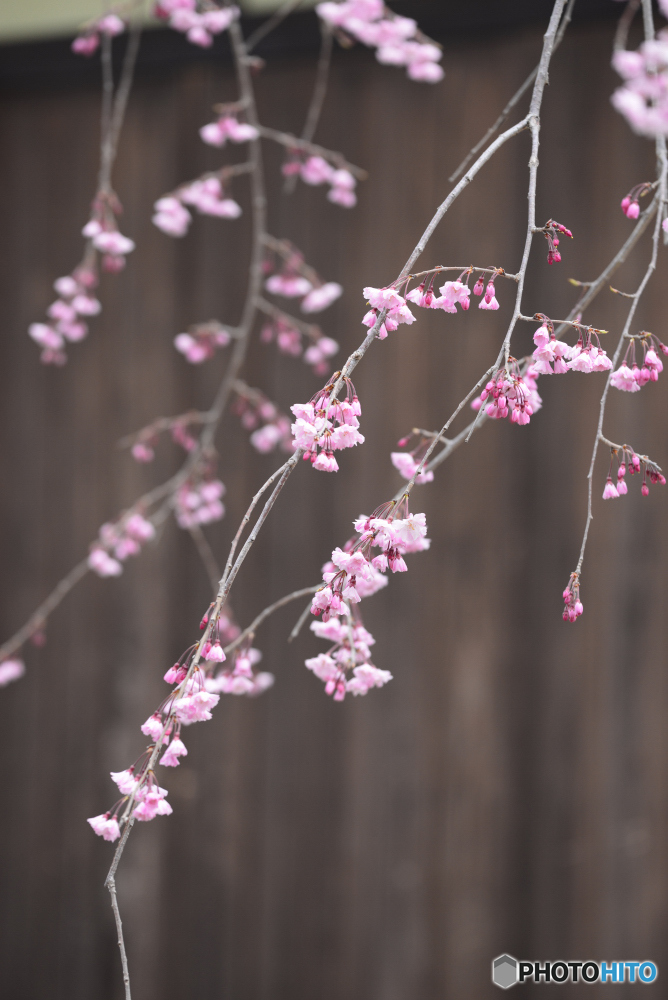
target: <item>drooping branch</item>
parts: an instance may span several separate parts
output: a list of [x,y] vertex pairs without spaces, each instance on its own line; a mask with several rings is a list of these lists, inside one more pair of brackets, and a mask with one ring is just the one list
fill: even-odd
[[[574,576],[579,580],[593,514],[592,508],[593,490],[593,475],[599,444],[606,440],[603,436],[603,426],[606,406],[612,375],[618,363],[624,343],[627,338],[641,297],[656,267],[662,228],[668,197],[668,162],[665,137],[659,136],[655,143],[657,166],[657,195],[645,213],[648,223],[651,212],[656,212],[650,261],[635,293],[631,295],[631,304],[612,361],[612,368],[606,381],[599,405],[599,415],[588,474],[587,505],[587,513],[579,557]],[[651,0],[642,0],[644,29],[646,42],[654,38],[654,27]]]

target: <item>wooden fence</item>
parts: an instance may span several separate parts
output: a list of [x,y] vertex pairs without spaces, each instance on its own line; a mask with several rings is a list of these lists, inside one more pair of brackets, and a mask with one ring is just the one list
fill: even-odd
[[[257,638],[277,686],[258,700],[223,698],[211,724],[188,731],[189,758],[165,779],[175,814],[134,831],[118,879],[136,1000],[433,1000],[492,997],[490,959],[504,951],[529,959],[651,959],[668,969],[666,571],[668,494],[658,486],[644,500],[635,481],[619,504],[601,502],[606,458],[596,467],[594,519],[583,579],[584,616],[575,627],[562,623],[560,594],[577,559],[586,506],[586,476],[603,376],[540,379],[545,406],[528,427],[486,426],[438,471],[434,485],[416,490],[415,508],[426,512],[433,546],[365,607],[365,621],[377,638],[374,661],[394,674],[393,683],[363,699],[334,704],[302,664],[322,646],[308,631],[289,647],[284,641],[302,607],[289,607],[270,620]],[[42,369],[26,330],[50,302],[52,280],[76,263],[96,169],[99,95],[94,85],[17,88],[0,107],[3,329],[0,386],[4,542],[1,633],[6,638],[84,552],[101,524],[177,466],[173,447],[162,445],[154,466],[137,467],[115,442],[156,417],[207,405],[224,368],[224,356],[194,370],[172,349],[173,336],[198,319],[236,320],[243,300],[248,211],[237,223],[198,217],[184,241],[173,241],[150,225],[151,205],[159,195],[221,161],[196,135],[215,102],[235,97],[231,67],[209,63],[147,70],[133,92],[118,165],[117,189],[125,207],[122,227],[139,245],[122,275],[102,280],[103,313],[63,370]],[[28,676],[0,694],[4,799],[0,877],[3,995],[21,1000],[120,998],[122,987],[111,912],[103,883],[112,852],[84,823],[114,801],[108,772],[126,767],[145,745],[138,728],[164,694],[163,671],[192,640],[210,590],[190,538],[172,525],[116,582],[87,578],[51,620],[46,647],[27,652]],[[280,201],[280,153],[267,147],[271,232],[293,240],[325,278],[342,282],[346,294],[322,319],[346,354],[361,339],[362,287],[394,278],[447,187],[447,177],[536,62],[541,31],[530,28],[499,36],[468,36],[446,45],[444,85],[409,84],[401,71],[378,66],[367,51],[337,52],[319,140],[371,171],[355,211],[347,212],[306,187]],[[238,579],[232,604],[242,624],[290,589],[315,582],[332,546],[348,538],[353,518],[386,500],[399,485],[388,454],[412,426],[437,427],[495,356],[511,311],[511,287],[501,286],[499,313],[427,314],[374,348],[356,373],[366,445],[344,455],[337,477],[297,471]],[[609,104],[612,26],[596,22],[574,28],[555,60],[545,105],[538,200],[539,222],[553,216],[574,230],[559,266],[549,267],[539,246],[531,263],[524,310],[563,316],[575,300],[566,278],[594,279],[630,231],[618,202],[632,185],[653,176],[652,144],[634,136]],[[424,257],[425,264],[471,262],[517,268],[526,224],[527,135],[501,151],[450,212]],[[219,440],[228,516],[207,533],[220,560],[250,496],[278,461],[253,452],[235,417],[226,418]],[[666,464],[667,375],[638,395],[611,394],[608,433]],[[312,52],[271,59],[258,81],[261,117],[279,129],[300,129],[313,75]],[[243,376],[286,407],[317,387],[307,367],[257,343]],[[638,312],[638,326],[666,336],[664,260]],[[623,323],[625,301],[604,292],[587,317],[615,337]],[[648,241],[614,279],[618,287],[633,290],[649,258]],[[531,348],[530,328],[519,331],[517,352]],[[237,196],[248,209],[243,179]]]

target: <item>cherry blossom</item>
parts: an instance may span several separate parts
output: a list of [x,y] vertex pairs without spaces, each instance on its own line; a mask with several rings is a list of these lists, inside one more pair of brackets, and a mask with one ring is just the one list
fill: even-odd
[[155,211],[152,220],[153,224],[167,234],[172,236],[179,237],[185,235],[192,220],[192,216],[177,197],[169,195],[156,200],[154,207]]
[[420,32],[414,19],[393,14],[381,0],[346,0],[346,2],[324,2],[316,5],[317,14],[331,26],[370,47],[375,48],[378,61],[386,65],[405,66],[410,79],[424,82],[435,83],[443,79],[444,73],[438,63],[442,56],[441,49]]
[[318,637],[333,643],[328,652],[306,659],[305,666],[325,684],[325,693],[333,697],[335,701],[343,701],[346,694],[365,695],[372,687],[382,687],[392,679],[392,673],[377,668],[370,663],[371,652],[370,648],[376,641],[364,627],[359,616],[346,622],[333,618],[327,622],[313,621],[310,628]]
[[531,365],[522,376],[515,360],[511,359],[508,369],[503,368],[487,383],[480,396],[471,401],[471,407],[475,410],[480,410],[483,405],[485,415],[492,419],[503,419],[509,416],[512,422],[522,425],[529,424],[531,416],[541,408],[542,400],[538,392],[536,380],[540,373]]
[[313,288],[305,295],[300,306],[302,312],[307,313],[313,313],[320,312],[327,308],[341,296],[343,290],[341,285],[336,282],[328,282]]
[[283,166],[283,172],[286,177],[298,173],[303,182],[311,186],[330,185],[330,189],[327,196],[330,201],[344,207],[351,208],[355,206],[357,202],[355,191],[357,182],[353,174],[345,167],[335,168],[321,156],[317,155],[309,156],[302,162],[297,154]]
[[[401,439],[398,443],[398,447],[405,447],[413,437],[417,437],[417,444],[410,452],[392,452],[390,456],[392,464],[406,480],[411,480],[418,468],[432,440],[419,433],[414,431],[410,436]],[[415,480],[417,484],[425,484],[434,480],[434,471],[422,470]]]
[[120,233],[117,229],[104,220],[94,217],[82,228],[82,235],[91,240],[94,248],[103,254],[102,268],[113,273],[123,269],[125,265],[125,256],[136,248],[134,241]]
[[230,219],[238,218],[242,213],[241,207],[233,199],[224,196],[224,190],[222,180],[217,176],[209,176],[202,179],[198,179],[179,189],[179,197],[181,202],[193,206],[201,214]]
[[557,374],[565,374],[569,370],[567,362],[571,357],[573,349],[566,343],[557,339],[552,322],[546,317],[542,315],[543,323],[535,332],[533,338],[536,347],[532,355],[534,359],[532,366],[534,373],[538,375]]
[[231,24],[239,15],[239,8],[235,6],[213,8],[207,3],[199,3],[195,0],[160,0],[154,6],[153,11],[155,16],[167,21],[171,28],[185,34],[189,42],[203,48],[209,48],[213,43],[213,37],[228,29]]
[[[444,285],[440,288],[441,297],[437,302],[437,307],[449,313],[457,313],[456,305],[459,304],[464,311],[469,310],[470,300],[470,289],[467,283],[464,283],[459,279],[455,281],[446,281]],[[486,308],[498,308],[498,302],[495,306],[486,306]],[[492,282],[490,282],[493,296],[494,287]]]
[[322,471],[333,472],[338,471],[338,464],[333,454],[334,451],[353,447],[364,442],[364,438],[358,431],[361,408],[353,384],[347,377],[343,379],[346,389],[346,398],[342,401],[329,398],[338,373],[326,387],[315,394],[308,404],[295,404],[290,408],[296,419],[292,426],[294,447],[304,449],[304,460],[310,460],[314,468]]
[[561,254],[558,248],[560,244],[559,233],[567,236],[572,239],[573,235],[571,231],[561,224],[550,219],[542,229],[534,231],[542,232],[546,239],[548,244],[548,249],[547,260],[548,264],[557,263],[561,261]]
[[25,666],[22,660],[13,657],[0,662],[0,687],[3,687],[16,680],[20,679],[25,673]]
[[89,818],[87,821],[97,835],[103,837],[104,840],[112,842],[116,840],[120,837],[120,829],[117,819],[108,813],[104,813],[95,817]]
[[[336,548],[332,553],[331,563],[323,566],[323,586],[313,595],[311,611],[315,615],[322,615],[322,621],[326,623],[334,615],[344,616],[350,614],[350,604],[357,604],[362,599],[386,585],[381,579],[388,568],[394,573],[407,571],[404,554],[429,548],[430,540],[426,538],[426,519],[424,514],[408,514],[408,497],[404,496],[400,502],[392,501],[377,509],[370,517],[362,516],[356,520],[355,527],[360,537],[346,545],[345,549]],[[373,556],[371,551],[374,546],[382,550],[379,555]]]
[[[626,479],[627,469],[630,476],[643,473],[641,492],[643,496],[649,496],[649,488],[647,482],[648,476],[651,483],[665,485],[666,479],[658,465],[646,456],[640,456],[628,445],[616,446],[612,444],[610,466],[603,493],[603,499],[615,498],[627,494],[628,490]],[[616,458],[618,463],[617,476],[617,483],[613,483],[612,476],[613,462]]]
[[100,35],[112,37],[122,34],[126,28],[125,22],[114,13],[109,13],[94,22],[86,28],[85,32],[76,37],[71,46],[72,51],[79,55],[90,56],[96,51],[100,43]]
[[624,116],[635,133],[651,137],[668,135],[668,29],[662,29],[656,38],[642,43],[637,51],[618,50],[613,53],[612,66],[623,79],[623,85],[614,92],[611,99],[613,106]]
[[[612,385],[619,390],[629,392],[637,392],[650,381],[657,381],[660,373],[663,369],[663,363],[657,352],[668,354],[668,347],[659,340],[655,335],[644,331],[639,334],[631,337],[620,367],[612,373],[610,380]],[[636,361],[636,346],[639,342],[643,352],[643,360],[640,367]]]
[[232,412],[241,418],[242,427],[253,432],[250,436],[251,445],[262,454],[267,453],[279,446],[285,451],[289,452],[293,450],[289,418],[280,412],[274,403],[269,400],[260,390],[250,387],[238,380],[234,387],[236,398],[231,407]]
[[[499,309],[499,304],[495,294],[495,290],[494,277],[488,281],[486,286],[484,295],[483,295],[479,304],[479,309],[495,311]],[[479,285],[478,281],[474,287],[474,295]],[[482,294],[480,291],[478,294]]]
[[59,297],[46,309],[50,323],[34,323],[29,326],[28,335],[42,347],[41,362],[48,364],[63,365],[66,360],[65,347],[68,342],[73,343],[84,339],[88,332],[88,325],[81,317],[97,316],[101,310],[101,303],[91,294],[98,281],[96,272],[92,264],[81,264],[73,273],[56,279],[54,287]]
[[184,206],[192,206],[199,214],[236,220],[242,213],[240,205],[225,193],[226,167],[219,172],[206,174],[199,178],[183,185],[171,193],[159,198],[154,205],[153,224],[168,235],[180,238],[185,235],[192,220],[191,214]]
[[171,767],[179,766],[180,763],[179,758],[188,754],[188,750],[182,741],[179,736],[174,736],[160,759],[160,763],[164,766]]
[[224,146],[228,139],[232,142],[238,144],[257,139],[259,135],[258,129],[247,123],[240,123],[234,115],[223,115],[215,121],[202,127],[199,131],[200,136],[206,144],[220,148]]
[[389,332],[395,331],[401,323],[411,324],[415,321],[415,317],[407,306],[405,298],[398,293],[394,287],[382,288],[376,288],[368,286],[363,289],[363,293],[371,308],[365,315],[362,320],[363,325],[372,328],[376,323],[380,311],[387,310],[385,318],[377,332],[378,339],[385,339]]
[[214,356],[217,349],[227,346],[231,341],[230,332],[214,320],[207,323],[197,324],[190,328],[190,332],[178,334],[174,340],[174,347],[192,364],[200,364]]
[[188,529],[197,525],[207,524],[221,519],[225,513],[225,508],[221,500],[225,493],[225,486],[219,479],[206,479],[198,482],[187,482],[179,488],[174,499],[175,514],[176,520],[181,528]]
[[619,497],[619,493],[610,476],[607,476],[606,483],[603,492],[603,499],[617,498]]
[[244,695],[255,697],[272,687],[275,679],[271,673],[265,672],[255,672],[253,668],[262,658],[261,651],[248,645],[248,640],[236,651],[232,666],[206,680],[205,685],[207,691],[240,696]]
[[571,574],[568,584],[562,595],[564,600],[565,604],[562,616],[565,621],[575,622],[579,616],[583,614],[583,606],[580,597],[579,574],[576,572]]
[[139,512],[135,511],[123,517],[116,523],[108,523],[101,526],[98,539],[93,544],[88,559],[89,568],[102,577],[117,576],[122,573],[122,564],[128,557],[138,555],[143,545],[155,537],[155,529],[152,523],[145,518]]

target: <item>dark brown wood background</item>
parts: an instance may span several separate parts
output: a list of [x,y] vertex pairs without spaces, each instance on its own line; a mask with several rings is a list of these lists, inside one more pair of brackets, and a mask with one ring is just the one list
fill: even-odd
[[[601,502],[606,459],[596,467],[595,514],[583,581],[584,617],[575,627],[562,623],[560,593],[577,558],[585,512],[586,475],[602,375],[540,381],[546,406],[527,428],[488,426],[440,469],[432,486],[415,490],[415,509],[426,510],[433,546],[363,608],[377,641],[375,661],[396,676],[385,690],[334,705],[302,663],[322,646],[307,631],[290,647],[284,641],[301,608],[292,606],[267,623],[258,640],[277,686],[257,701],[223,698],[212,722],[189,730],[186,763],[165,777],[175,815],[134,830],[118,879],[136,1000],[430,1000],[493,996],[489,961],[502,951],[529,959],[653,959],[668,974],[668,740],[666,491],[657,487],[643,500],[636,480],[620,504]],[[193,371],[172,348],[173,336],[194,320],[236,320],[243,300],[248,215],[234,223],[198,217],[184,241],[172,241],[150,225],[155,197],[224,159],[196,138],[213,102],[236,94],[230,66],[196,64],[143,73],[133,93],[117,169],[117,188],[126,210],[121,228],[139,244],[124,274],[102,280],[103,313],[63,370],[43,369],[25,331],[51,301],[51,282],[76,262],[96,168],[99,95],[95,85],[23,87],[4,97],[0,114],[2,365],[0,369],[3,553],[1,630],[7,637],[87,548],[100,524],[177,465],[175,450],[165,443],[154,466],[137,467],[115,442],[155,417],[208,405],[224,367],[224,357]],[[196,634],[209,586],[190,539],[169,524],[161,540],[114,581],[87,579],[54,616],[45,649],[27,651],[28,677],[0,693],[2,764],[2,994],[20,1000],[120,998],[122,987],[111,912],[103,883],[112,852],[84,823],[115,798],[108,773],[132,762],[144,744],[138,727],[163,695],[162,673]],[[337,52],[319,139],[371,171],[353,213],[332,206],[316,188],[280,199],[279,152],[267,147],[271,232],[294,240],[325,278],[343,283],[346,295],[322,319],[347,352],[361,339],[362,285],[384,284],[397,273],[448,185],[446,178],[537,60],[541,30],[528,27],[510,34],[470,36],[445,45],[446,82],[435,88],[414,84],[364,51]],[[280,594],[315,581],[329,551],[349,536],[351,519],[388,498],[399,484],[388,452],[413,425],[436,427],[495,356],[511,310],[510,286],[499,286],[500,312],[426,315],[373,348],[356,374],[367,444],[344,456],[337,477],[297,471],[234,587],[233,606],[243,624]],[[652,144],[633,136],[609,105],[611,25],[598,22],[575,27],[555,61],[545,103],[537,216],[558,218],[576,232],[559,267],[548,268],[540,245],[531,262],[525,308],[562,316],[574,301],[567,277],[594,278],[630,231],[618,203],[630,186],[653,176]],[[435,237],[423,262],[518,266],[525,227],[528,136],[509,144],[456,205]],[[226,418],[218,441],[229,515],[206,533],[221,560],[249,496],[277,463],[252,451],[235,418]],[[607,432],[667,464],[668,374],[636,396],[611,394]],[[262,120],[277,128],[300,129],[313,75],[313,55],[273,58],[257,82]],[[257,343],[244,376],[286,406],[309,397],[318,384],[305,366]],[[664,259],[639,310],[638,325],[666,337]],[[587,315],[596,325],[619,332],[626,303],[605,293]],[[649,257],[647,241],[614,281],[633,289]],[[591,995],[592,987],[562,987],[564,995]],[[519,332],[517,352],[530,347],[529,329]],[[661,978],[646,995],[665,996]]]

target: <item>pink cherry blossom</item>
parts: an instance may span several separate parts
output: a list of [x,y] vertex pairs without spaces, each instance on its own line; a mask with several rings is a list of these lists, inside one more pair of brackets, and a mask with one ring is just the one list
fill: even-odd
[[134,793],[137,787],[137,780],[132,768],[119,772],[110,772],[112,780],[115,782],[122,795],[130,795]]
[[310,156],[301,167],[300,174],[303,181],[308,184],[316,186],[326,182],[330,182],[334,174],[334,170],[326,160],[319,156]]
[[154,205],[155,213],[152,218],[153,224],[167,234],[172,236],[179,237],[185,235],[193,218],[177,197],[167,196],[157,200]]
[[117,230],[107,230],[100,232],[93,237],[93,244],[100,252],[113,256],[124,256],[135,249],[135,243],[130,239],[124,236]]
[[409,79],[434,83],[443,78],[443,71],[438,64],[442,54],[440,48],[431,42],[423,41],[415,20],[393,14],[381,0],[344,0],[344,2],[321,2],[316,5],[317,14],[330,25],[368,46],[375,48],[378,61],[386,65],[406,66]]
[[303,299],[300,307],[302,312],[307,313],[321,312],[341,296],[343,290],[341,285],[335,282],[327,282],[319,287],[311,289]]
[[[393,465],[406,480],[410,480],[419,466],[419,462],[415,460],[414,456],[410,453],[404,452],[392,452],[390,457]],[[434,477],[433,471],[423,471],[416,477],[416,482],[422,484],[433,481]]]
[[225,508],[220,498],[225,494],[225,488],[221,480],[209,480],[196,483],[186,482],[177,492],[175,496],[175,516],[180,527],[186,530],[196,525],[212,523],[222,518],[225,513]]
[[441,297],[439,301],[439,307],[448,312],[456,313],[456,305],[459,304],[464,311],[468,310],[470,301],[470,289],[468,285],[461,282],[461,280],[447,281],[440,289]]
[[179,757],[187,755],[188,751],[185,745],[179,737],[175,735],[160,759],[160,763],[164,766],[173,767],[179,766]]
[[610,376],[610,381],[611,385],[620,390],[630,392],[635,392],[639,391],[641,387],[638,382],[634,377],[633,372],[625,362]]
[[25,674],[25,666],[22,660],[15,658],[9,658],[0,662],[0,687],[3,687],[20,678]]
[[619,497],[619,493],[617,488],[614,484],[610,476],[608,476],[603,492],[603,499],[617,498]]
[[572,573],[567,586],[563,592],[563,597],[565,604],[562,616],[565,621],[575,622],[583,613],[583,606],[580,597],[579,577],[577,573]]
[[259,135],[258,129],[247,123],[241,123],[233,116],[226,115],[221,117],[216,121],[201,128],[199,132],[200,136],[205,143],[219,148],[224,146],[228,139],[235,143],[242,143],[256,139]]
[[186,725],[201,721],[207,721],[212,718],[211,711],[219,702],[219,695],[202,690],[198,692],[176,699],[173,704],[173,710],[179,722]]
[[104,840],[112,842],[116,840],[120,837],[120,830],[118,822],[115,817],[110,817],[109,813],[105,813],[88,819],[87,821],[98,836],[102,836]]

